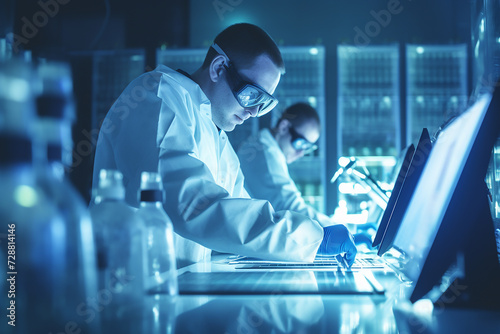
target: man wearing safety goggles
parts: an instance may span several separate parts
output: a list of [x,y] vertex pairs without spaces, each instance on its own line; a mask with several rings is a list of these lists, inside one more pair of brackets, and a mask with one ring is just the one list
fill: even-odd
[[229,59],[222,49],[217,44],[213,44],[212,48],[227,59],[227,65],[223,65],[226,71],[228,82],[235,98],[241,106],[246,109],[257,109],[257,117],[263,116],[273,109],[278,104],[278,100],[258,85],[244,80],[238,73],[233,63]]
[[201,67],[190,75],[180,70],[174,70],[162,65],[134,80],[117,99],[104,120],[97,144],[94,168],[94,186],[101,168],[117,169],[123,172],[127,203],[138,207],[137,196],[141,171],[159,171],[167,197],[162,205],[174,224],[176,254],[179,267],[190,263],[209,260],[212,250],[268,259],[312,261],[317,253],[332,255],[343,254],[348,264],[354,263],[356,252],[352,237],[347,230],[334,231],[323,229],[319,223],[299,214],[288,211],[276,212],[268,201],[251,199],[244,187],[244,180],[236,153],[229,142],[226,133],[249,118],[263,115],[276,106],[277,100],[272,96],[284,71],[284,64],[278,47],[268,34],[255,25],[243,23],[228,27],[216,37]]
[[301,213],[318,222],[324,227],[332,225],[333,221],[326,215],[319,212],[305,202],[295,183],[289,173],[288,165],[310,152],[317,149],[316,142],[320,135],[320,119],[315,109],[306,103],[296,103],[285,110],[273,129],[262,129],[257,136],[250,137],[240,145],[237,152],[245,179],[245,186],[251,197],[269,200],[276,210],[289,210]]

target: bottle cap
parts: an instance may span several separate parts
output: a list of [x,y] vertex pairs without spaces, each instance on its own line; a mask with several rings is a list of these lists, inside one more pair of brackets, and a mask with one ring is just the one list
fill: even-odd
[[37,73],[39,78],[40,88],[40,95],[37,99],[37,112],[40,117],[51,117],[59,119],[66,119],[73,123],[75,116],[75,112],[73,106],[73,90],[71,70],[68,64],[63,62],[56,62],[52,61],[43,63],[38,66]]
[[6,62],[0,62],[0,132],[5,133],[15,133],[28,136],[32,136],[32,125],[35,115],[33,87],[35,84],[32,65],[18,60],[11,60]]
[[99,187],[97,190],[96,195],[101,198],[124,199],[125,197],[125,189],[123,186],[123,176],[121,172],[116,170],[101,169],[99,176]]
[[141,190],[162,190],[161,175],[160,177],[159,173],[153,172],[147,172],[145,171],[141,173]]

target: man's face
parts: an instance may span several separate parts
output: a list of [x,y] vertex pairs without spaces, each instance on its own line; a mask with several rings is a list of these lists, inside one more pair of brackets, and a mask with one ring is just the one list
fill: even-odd
[[[220,80],[216,83],[213,95],[211,99],[212,109],[212,118],[217,127],[227,132],[233,130],[235,126],[241,124],[248,118],[257,116],[259,107],[247,108],[243,108],[238,102],[232,92],[228,76],[227,69],[224,69]],[[249,67],[237,69],[239,76],[246,81],[253,83],[261,87],[272,96],[280,80],[281,73],[277,66],[271,61],[267,55],[260,55]]]
[[320,133],[320,128],[318,123],[314,120],[309,120],[297,126],[293,127],[291,123],[287,122],[286,130],[281,131],[283,132],[278,141],[278,143],[286,158],[287,164],[289,164],[295,161],[303,156],[305,152],[302,150],[297,150],[293,147],[292,142],[293,138],[292,133],[294,131],[301,136],[311,143],[315,143],[319,139]]

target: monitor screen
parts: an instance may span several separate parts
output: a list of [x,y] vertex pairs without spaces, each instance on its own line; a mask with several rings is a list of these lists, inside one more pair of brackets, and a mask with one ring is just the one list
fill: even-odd
[[[457,251],[460,243],[468,237],[463,235],[468,228],[469,221],[461,221],[460,214],[474,209],[466,207],[471,194],[462,190],[475,189],[471,184],[484,179],[485,170],[480,169],[487,164],[476,159],[468,160],[472,151],[489,151],[482,155],[487,159],[494,143],[489,143],[489,137],[498,136],[498,110],[491,110],[489,119],[483,123],[493,96],[489,93],[482,96],[467,110],[444,129],[434,144],[419,181],[401,223],[400,228],[394,241],[394,247],[404,254],[406,262],[403,271],[408,278],[414,281],[414,288],[418,280],[423,280],[422,270],[427,260],[432,262],[432,270],[442,275],[450,264],[450,259]],[[425,291],[419,291],[417,296],[414,290],[410,299],[414,301],[422,297]],[[441,226],[445,226],[443,220],[447,222],[445,231],[440,233],[439,242],[434,242]],[[435,282],[425,282],[426,289],[430,289]],[[460,191],[456,191],[460,181]],[[432,256],[428,256],[433,249]],[[433,277],[433,281],[438,277]]]
[[404,157],[400,160],[399,167],[399,171],[393,187],[392,192],[386,207],[384,211],[378,226],[377,232],[373,241],[372,247],[375,247],[379,245],[386,230],[386,228],[393,210],[401,189],[409,167],[413,155],[415,151],[415,147],[412,143],[405,151]]
[[380,257],[392,247],[396,235],[400,227],[403,216],[405,213],[409,202],[424,168],[432,148],[431,140],[427,129],[425,127],[422,132],[414,154],[413,155],[401,188],[399,195],[396,199],[392,212],[390,212],[390,216],[377,253]]

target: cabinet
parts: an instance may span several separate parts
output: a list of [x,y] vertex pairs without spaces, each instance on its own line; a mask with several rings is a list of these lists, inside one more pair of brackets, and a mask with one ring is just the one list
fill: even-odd
[[[401,128],[400,112],[399,67],[399,46],[395,44],[360,47],[348,45],[339,45],[337,49],[338,65],[337,142],[338,162],[342,166],[352,158],[356,158],[356,166],[366,168],[375,180],[378,180],[384,190],[390,190],[391,174],[395,165],[395,158],[401,150],[400,134]],[[370,188],[358,184],[347,175],[344,175],[337,180],[338,190],[339,208],[336,212],[337,220],[342,221],[355,221],[359,223],[375,220],[381,209],[374,206],[368,195]]]
[[70,178],[87,202],[91,199],[93,160],[94,152],[100,127],[109,109],[127,85],[145,71],[145,51],[141,49],[126,49],[124,50],[112,50],[77,52],[70,54],[70,60],[74,78],[79,78],[73,82],[77,109],[77,121],[73,133],[74,146],[73,155],[73,164],[69,173]]
[[464,43],[456,45],[406,45],[406,71],[407,91],[406,95],[407,107],[407,143],[417,143],[422,129],[426,127],[432,136],[437,130],[451,118],[459,114],[466,109],[468,103],[467,80],[467,47]]

